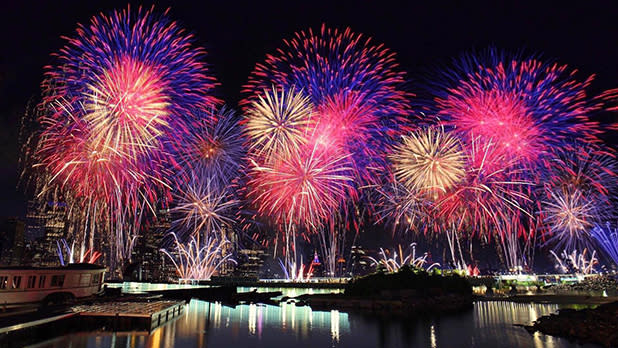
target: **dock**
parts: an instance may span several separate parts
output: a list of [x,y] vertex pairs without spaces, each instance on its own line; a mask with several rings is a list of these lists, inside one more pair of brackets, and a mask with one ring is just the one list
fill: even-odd
[[140,330],[151,331],[163,324],[176,318],[181,315],[185,306],[185,301],[155,301],[153,302],[110,302],[87,305],[82,305],[71,307],[71,310],[79,315],[81,320],[93,320],[108,323],[107,327],[111,327],[114,331]]
[[140,331],[148,333],[160,326],[181,316],[184,311],[185,301],[176,301],[159,300],[147,302],[99,302],[76,305],[68,308],[62,312],[55,312],[45,315],[41,314],[32,319],[26,319],[22,316],[17,318],[9,326],[5,320],[2,328],[0,326],[0,347],[14,347],[13,342],[20,342],[20,347],[35,339],[40,340],[41,337],[54,337],[75,332],[81,332],[99,330],[122,331]]

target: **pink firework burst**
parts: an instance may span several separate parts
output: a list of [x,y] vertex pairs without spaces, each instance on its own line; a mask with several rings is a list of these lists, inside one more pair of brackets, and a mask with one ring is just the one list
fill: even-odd
[[266,61],[257,65],[243,91],[247,95],[241,103],[246,110],[251,110],[256,101],[272,88],[287,90],[302,90],[316,109],[314,120],[317,125],[315,131],[310,129],[308,133],[315,136],[314,141],[340,152],[350,153],[350,162],[358,179],[354,182],[357,187],[374,182],[373,168],[386,169],[385,152],[395,136],[408,129],[406,116],[410,114],[409,99],[411,95],[403,89],[404,75],[398,68],[394,54],[383,46],[375,44],[368,38],[352,32],[349,28],[342,31],[323,26],[317,31],[310,30],[297,33],[293,39],[284,41],[284,48],[278,50],[276,54],[268,55]]
[[536,160],[539,154],[548,150],[546,142],[538,141],[543,132],[535,123],[533,116],[524,103],[517,95],[511,92],[493,91],[488,91],[465,97],[460,99],[456,98],[448,98],[440,103],[442,110],[438,113],[438,117],[446,114],[454,115],[451,120],[444,123],[456,127],[457,133],[472,134],[494,142],[495,151],[503,152],[507,159],[521,159],[527,162]]
[[322,151],[319,147],[309,146],[299,150],[283,154],[266,163],[260,164],[253,160],[252,176],[250,196],[257,205],[260,213],[273,217],[279,222],[289,224],[296,224],[304,226],[319,226],[323,220],[335,211],[346,198],[348,188],[351,184],[352,180],[347,162],[348,155],[335,155],[331,152]]
[[99,79],[89,86],[89,90],[84,102],[85,113],[82,118],[91,126],[91,141],[94,146],[111,148],[120,154],[134,158],[142,154],[149,154],[156,150],[159,140],[168,126],[170,114],[168,110],[169,104],[169,97],[163,93],[165,86],[158,70],[128,56],[119,59],[103,72]]
[[456,67],[447,71],[438,82],[432,82],[434,97],[433,112],[442,124],[458,132],[466,141],[471,141],[472,137],[480,137],[495,144],[496,151],[502,152],[506,161],[516,160],[531,169],[536,168],[553,149],[563,147],[572,142],[597,143],[600,132],[597,122],[591,121],[590,116],[600,108],[598,100],[588,97],[586,91],[592,80],[592,76],[582,81],[577,79],[574,71],[563,65],[545,63],[535,58],[522,58],[505,54],[491,48],[486,54],[465,56]]

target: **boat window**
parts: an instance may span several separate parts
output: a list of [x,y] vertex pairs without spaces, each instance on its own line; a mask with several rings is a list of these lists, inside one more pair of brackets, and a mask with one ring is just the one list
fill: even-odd
[[12,287],[13,289],[17,289],[20,288],[21,282],[21,276],[14,276],[13,278]]
[[0,276],[0,289],[6,289],[8,281],[8,276]]
[[30,276],[28,277],[27,288],[34,288],[36,283],[36,276]]
[[46,276],[44,275],[40,275],[39,278],[39,288],[44,288],[45,286]]
[[93,278],[92,279],[92,284],[94,285],[99,284],[101,277],[102,274],[100,272],[99,274],[95,274]]
[[85,273],[83,274],[81,274],[80,279],[79,286],[89,286],[91,281],[91,274]]
[[65,275],[53,275],[51,279],[51,283],[50,286],[53,287],[62,287],[64,282]]

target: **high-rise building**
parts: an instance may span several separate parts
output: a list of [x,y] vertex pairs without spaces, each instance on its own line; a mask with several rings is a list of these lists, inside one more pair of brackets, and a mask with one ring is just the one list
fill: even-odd
[[131,278],[135,280],[157,282],[169,281],[173,277],[175,270],[173,264],[169,258],[161,252],[161,250],[171,227],[171,217],[168,209],[161,209],[152,223],[146,226],[138,238],[134,249],[132,258],[135,265]]
[[245,278],[253,278],[257,280],[260,275],[260,272],[264,263],[264,259],[268,256],[263,249],[255,248],[253,249],[242,249],[238,250],[237,255],[237,265],[235,270],[234,275]]
[[28,204],[28,210],[26,215],[25,236],[26,249],[29,255],[27,263],[37,266],[54,266],[59,264],[59,259],[57,255],[58,243],[61,239],[66,238],[67,228],[67,205],[63,202],[41,202],[30,201]]
[[369,252],[360,246],[352,246],[351,251],[351,276],[361,276],[370,273],[371,269],[371,265],[367,257]]

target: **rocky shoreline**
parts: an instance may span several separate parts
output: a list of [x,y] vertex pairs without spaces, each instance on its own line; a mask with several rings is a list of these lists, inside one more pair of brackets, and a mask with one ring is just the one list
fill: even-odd
[[546,334],[563,337],[582,343],[593,343],[602,345],[608,347],[618,347],[618,301],[610,303],[601,305],[598,308],[577,310],[569,309],[563,309],[557,314],[541,317],[531,325],[524,327],[531,333],[537,331]]

